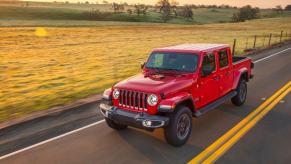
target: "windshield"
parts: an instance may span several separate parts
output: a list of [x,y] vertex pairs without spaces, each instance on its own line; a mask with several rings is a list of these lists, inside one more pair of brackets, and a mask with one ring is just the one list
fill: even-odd
[[192,72],[196,71],[198,60],[198,55],[194,54],[186,53],[166,52],[156,52],[152,53],[147,63],[146,64],[146,68],[152,69],[171,70],[179,71],[184,72]]

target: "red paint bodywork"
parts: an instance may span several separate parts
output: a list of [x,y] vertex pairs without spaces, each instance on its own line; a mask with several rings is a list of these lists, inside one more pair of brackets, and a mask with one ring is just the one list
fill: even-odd
[[[147,73],[154,70],[144,68],[141,74],[133,76],[118,83],[104,93],[108,95],[112,93],[113,89],[117,88],[157,95],[159,100],[156,106],[148,106],[147,113],[153,115],[158,113],[157,109],[159,105],[165,105],[174,107],[180,102],[187,100],[191,100],[193,103],[193,107],[195,111],[223,96],[236,88],[241,75],[246,72],[249,79],[251,75],[251,59],[247,58],[236,63],[232,63],[232,56],[231,51],[228,45],[212,45],[207,44],[203,45],[185,46],[176,47],[172,47],[155,49],[153,52],[173,52],[192,53],[199,56],[197,71],[192,73],[188,73],[184,76],[166,76],[163,78],[159,78],[152,76],[144,77]],[[216,57],[216,71],[207,77],[201,77],[201,69],[203,56],[210,53],[214,53]],[[229,65],[223,69],[219,68],[218,60],[219,61],[217,52],[221,50],[227,50],[228,54]],[[119,106],[118,99],[112,99],[113,105],[123,109],[139,112],[139,110],[135,110],[128,108]],[[215,76],[219,76],[219,80],[214,80]]]

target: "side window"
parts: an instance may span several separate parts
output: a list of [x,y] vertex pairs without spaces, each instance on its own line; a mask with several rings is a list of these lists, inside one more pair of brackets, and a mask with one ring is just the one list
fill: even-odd
[[227,50],[222,50],[224,51],[220,51],[218,52],[219,60],[219,67],[222,68],[227,67],[229,64]]
[[216,67],[215,60],[215,55],[213,54],[207,54],[209,55],[205,55],[203,58],[202,69],[204,70],[215,71]]

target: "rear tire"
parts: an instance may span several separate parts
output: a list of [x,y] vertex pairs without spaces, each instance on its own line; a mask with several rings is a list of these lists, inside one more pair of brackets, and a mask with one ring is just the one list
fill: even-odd
[[181,106],[177,108],[174,113],[170,113],[169,115],[170,121],[169,125],[164,129],[165,138],[167,142],[168,143],[174,146],[178,147],[184,145],[187,141],[190,135],[191,135],[192,125],[192,114],[189,108],[184,106]]
[[105,118],[105,120],[108,126],[113,129],[118,130],[122,130],[127,128],[127,125],[120,124],[115,122],[112,120],[108,118]]
[[246,80],[242,79],[241,79],[237,87],[236,92],[237,90],[237,95],[231,99],[232,103],[237,106],[240,106],[244,104],[246,99],[247,93],[247,85]]

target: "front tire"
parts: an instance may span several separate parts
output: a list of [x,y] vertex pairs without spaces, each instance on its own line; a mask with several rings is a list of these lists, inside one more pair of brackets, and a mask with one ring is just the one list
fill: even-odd
[[191,135],[192,125],[192,114],[189,108],[184,106],[180,106],[182,107],[178,107],[174,113],[169,114],[170,122],[169,124],[164,130],[166,142],[170,144],[178,147],[184,145],[187,141],[190,135]]
[[112,120],[108,118],[105,118],[105,120],[108,126],[113,129],[118,130],[123,130],[127,128],[127,125],[123,125],[115,122]]
[[232,103],[237,106],[240,106],[244,104],[246,99],[247,93],[247,84],[245,80],[243,78],[239,83],[236,90],[237,91],[237,95],[231,99]]

